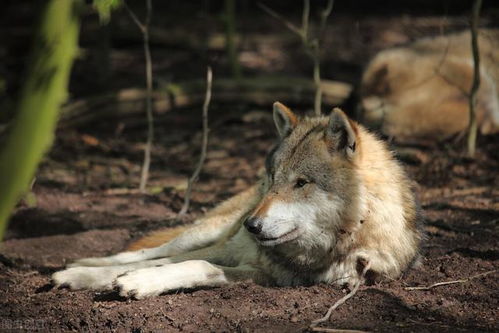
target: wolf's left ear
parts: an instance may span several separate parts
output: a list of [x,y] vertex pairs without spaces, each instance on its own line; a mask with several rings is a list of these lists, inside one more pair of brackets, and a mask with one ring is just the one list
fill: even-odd
[[330,147],[334,151],[344,151],[347,157],[353,157],[356,151],[357,139],[357,133],[358,129],[354,123],[350,121],[344,112],[338,108],[334,108],[330,116],[328,127],[328,139]]
[[287,136],[296,126],[298,122],[298,117],[286,106],[279,102],[275,102],[273,105],[273,116],[275,124],[281,139]]

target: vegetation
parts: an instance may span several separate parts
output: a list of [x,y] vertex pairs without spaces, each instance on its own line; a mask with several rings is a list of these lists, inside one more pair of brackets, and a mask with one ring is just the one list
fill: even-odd
[[20,95],[16,113],[6,141],[0,154],[0,221],[0,240],[2,239],[11,211],[30,185],[37,167],[45,153],[52,143],[59,112],[62,103],[66,100],[68,83],[72,65],[78,49],[79,19],[78,15],[80,3],[76,1],[60,0],[50,0],[43,13],[33,47],[26,81]]

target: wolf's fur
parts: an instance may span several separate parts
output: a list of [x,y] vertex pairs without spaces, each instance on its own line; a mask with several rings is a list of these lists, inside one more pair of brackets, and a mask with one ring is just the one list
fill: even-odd
[[[398,47],[380,52],[369,64],[363,76],[361,86],[361,110],[363,114],[363,120],[369,127],[378,127],[385,134],[402,140],[424,138],[444,139],[466,129],[469,121],[468,97],[472,85],[474,66],[471,50],[471,42],[470,31],[431,38],[424,38],[404,47]],[[477,118],[482,134],[491,134],[499,131],[499,30],[480,30],[478,38],[480,53],[480,74],[481,84],[477,96]]]
[[[329,117],[299,118],[279,102],[274,104],[274,117],[280,136],[280,142],[269,155],[266,162],[267,173],[258,184],[224,203],[172,240],[158,247],[125,252],[110,257],[80,259],[68,268],[53,275],[55,285],[67,285],[72,288],[111,289],[118,288],[121,295],[142,298],[181,288],[204,286],[215,286],[243,280],[251,280],[259,284],[286,286],[318,283],[355,284],[362,278],[360,273],[368,262],[370,269],[369,277],[397,278],[417,257],[422,235],[419,229],[416,205],[408,178],[382,142],[366,131],[363,127],[348,119],[342,111],[335,109]],[[156,239],[154,235],[137,244],[143,246]]]

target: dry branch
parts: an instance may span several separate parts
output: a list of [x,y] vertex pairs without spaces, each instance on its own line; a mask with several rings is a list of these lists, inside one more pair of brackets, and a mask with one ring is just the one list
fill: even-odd
[[316,89],[314,99],[314,109],[317,116],[321,115],[322,95],[322,90],[320,70],[320,44],[326,25],[327,19],[332,11],[334,0],[328,0],[326,7],[321,13],[321,17],[319,27],[319,31],[315,37],[310,37],[309,28],[310,22],[310,0],[304,0],[304,5],[302,13],[302,26],[299,28],[268,7],[259,2],[258,5],[261,9],[274,18],[281,22],[291,31],[298,35],[301,39],[306,52],[309,55],[313,62],[313,77]]
[[142,193],[145,193],[148,179],[151,159],[151,153],[154,136],[154,121],[152,109],[152,63],[149,42],[149,28],[152,12],[152,0],[146,0],[146,16],[144,22],[142,24],[133,11],[128,6],[125,2],[125,6],[130,16],[142,33],[143,37],[144,51],[146,66],[146,106],[147,122],[148,128],[146,145],[144,151],[144,157],[141,174],[139,189]]
[[476,97],[480,84],[480,61],[478,41],[478,24],[482,0],[475,0],[473,6],[471,20],[471,44],[474,67],[474,72],[473,81],[469,97],[469,113],[468,136],[467,142],[468,154],[472,158],[475,154],[477,130],[476,112],[475,108],[476,104]]
[[343,329],[324,328],[322,327],[313,327],[309,329],[314,332],[318,332],[335,333],[368,333],[368,331],[357,330]]
[[359,279],[352,290],[346,295],[337,301],[330,307],[325,315],[321,318],[315,320],[310,324],[309,328],[312,330],[317,329],[314,331],[324,331],[323,328],[318,328],[317,325],[326,322],[330,319],[332,312],[347,301],[349,299],[355,295],[359,288],[366,274],[370,267],[370,263],[369,262],[365,264],[362,272],[359,277]]
[[404,290],[410,290],[408,291],[417,290],[429,290],[439,286],[449,285],[453,284],[464,283],[471,281],[470,280],[485,276],[494,273],[498,271],[499,270],[492,270],[494,271],[490,271],[482,273],[463,279],[435,283],[431,285],[427,286],[425,286],[405,287]]
[[295,33],[302,38],[303,38],[303,30],[298,27],[273,10],[262,3],[259,2],[257,5],[264,11],[271,16],[281,22],[291,31]]
[[199,161],[190,179],[189,180],[184,199],[184,203],[178,215],[185,215],[189,208],[191,194],[193,185],[197,180],[205,160],[207,151],[208,139],[209,128],[208,127],[208,110],[211,99],[212,85],[212,71],[210,67],[208,67],[207,71],[205,100],[204,98],[202,115],[203,131],[202,143],[202,147]]
[[[301,78],[285,76],[264,76],[237,80],[225,78],[217,79],[213,84],[213,102],[223,104],[244,103],[266,107],[276,100],[285,100],[290,104],[299,104],[306,103],[315,93],[315,84],[310,80]],[[122,117],[126,115],[131,115],[143,112],[145,98],[147,93],[144,89],[130,88],[116,92],[74,101],[63,108],[60,125],[65,126],[81,125],[111,117]],[[205,86],[206,82],[200,79],[174,84],[166,85],[152,92],[153,103],[155,112],[167,112],[176,108],[197,107],[203,103]],[[321,80],[321,88],[323,95],[323,102],[330,106],[341,104],[351,94],[352,86],[346,83],[335,81]]]

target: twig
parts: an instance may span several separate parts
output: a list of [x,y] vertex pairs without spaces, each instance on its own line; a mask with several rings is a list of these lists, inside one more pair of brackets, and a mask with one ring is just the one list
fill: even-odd
[[127,11],[134,22],[141,32],[144,33],[144,32],[146,28],[144,24],[142,24],[138,18],[125,1],[124,4],[124,6]]
[[316,92],[314,100],[314,109],[317,116],[321,116],[322,95],[322,91],[320,69],[320,46],[324,33],[327,21],[328,18],[332,11],[334,0],[328,0],[326,7],[321,13],[321,17],[320,21],[319,30],[316,38],[310,42],[310,47],[313,51],[312,57],[314,64],[314,80],[316,87]]
[[309,330],[316,332],[338,333],[368,333],[368,331],[357,330],[343,329],[324,328],[322,327],[313,327]]
[[124,5],[130,16],[143,35],[144,51],[146,66],[146,111],[148,128],[146,145],[144,149],[144,158],[141,170],[141,175],[139,188],[140,192],[145,193],[148,180],[151,160],[151,153],[154,136],[154,121],[152,109],[152,65],[151,54],[149,44],[149,28],[152,12],[152,0],[146,0],[146,16],[143,24],[125,2]]
[[319,47],[317,44],[316,49],[315,53],[314,51],[313,60],[314,66],[313,77],[316,89],[314,100],[314,107],[315,113],[318,117],[319,116],[321,115],[322,93],[321,81],[320,70],[320,62]]
[[304,0],[302,16],[302,29],[301,27],[303,43],[306,45],[308,43],[309,39],[309,26],[310,6],[310,0]]
[[325,8],[321,13],[319,28],[318,34],[314,37],[310,37],[309,29],[310,21],[310,0],[304,0],[304,3],[302,15],[302,26],[299,28],[268,7],[259,2],[258,5],[261,9],[271,16],[280,21],[290,30],[299,36],[301,39],[306,52],[313,61],[313,77],[316,90],[314,98],[314,111],[317,116],[321,115],[322,94],[322,90],[320,70],[320,45],[327,21],[328,18],[332,11],[334,0],[329,0]]
[[320,16],[319,36],[320,40],[322,40],[324,31],[326,26],[327,20],[331,13],[333,8],[334,0],[328,0],[328,2],[324,10],[321,11]]
[[303,38],[303,34],[302,30],[292,23],[273,10],[262,3],[258,2],[258,7],[259,7],[268,14],[284,24],[289,30],[295,33],[302,38]]
[[404,290],[429,290],[439,286],[450,285],[452,284],[465,283],[471,280],[476,278],[485,276],[496,272],[499,270],[493,270],[486,272],[482,273],[463,279],[456,280],[443,282],[434,283],[434,284],[427,286],[406,287],[405,286]]
[[189,180],[184,199],[184,203],[178,215],[185,215],[189,208],[191,194],[193,185],[197,180],[205,160],[207,151],[208,137],[209,130],[208,125],[208,110],[211,98],[212,82],[212,72],[211,67],[208,67],[207,72],[207,84],[205,98],[203,106],[202,115],[203,129],[202,148],[200,158],[198,163],[190,179]]
[[477,29],[482,1],[483,0],[475,0],[473,6],[471,17],[471,44],[474,63],[474,73],[473,82],[469,96],[469,115],[468,134],[467,147],[469,156],[473,157],[475,153],[477,131],[476,112],[475,108],[476,104],[476,97],[480,84],[480,61],[478,41],[477,34],[478,34]]
[[151,0],[146,0],[147,8],[147,14],[145,22],[144,37],[144,48],[146,63],[146,82],[147,88],[146,107],[148,130],[146,146],[144,150],[144,159],[141,174],[140,184],[139,188],[141,192],[145,192],[149,176],[152,146],[154,138],[154,120],[152,110],[152,63],[149,45],[149,26],[152,9]]
[[[364,278],[366,273],[370,267],[369,261],[364,267],[362,272],[359,277],[359,279],[352,290],[346,295],[337,301],[330,307],[325,315],[321,318],[312,321],[309,328],[313,330],[316,326],[329,320],[333,311],[349,299],[355,295],[361,284]],[[320,331],[320,328],[318,328],[314,331]]]

